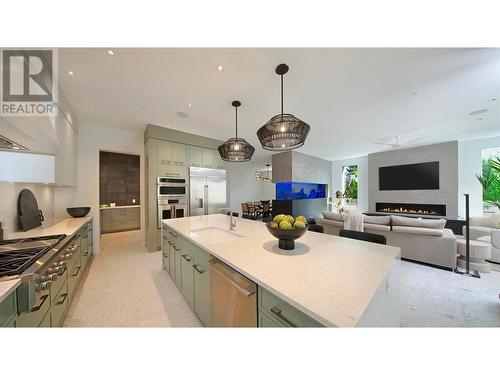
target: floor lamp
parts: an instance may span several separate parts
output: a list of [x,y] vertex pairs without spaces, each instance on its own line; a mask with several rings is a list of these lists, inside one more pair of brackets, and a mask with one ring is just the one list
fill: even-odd
[[455,273],[461,274],[465,276],[480,278],[478,271],[474,270],[471,274],[469,265],[470,261],[470,226],[469,203],[469,194],[464,194],[465,198],[465,207],[466,217],[465,228],[466,250],[466,267],[465,271],[457,269],[459,268],[455,266]]

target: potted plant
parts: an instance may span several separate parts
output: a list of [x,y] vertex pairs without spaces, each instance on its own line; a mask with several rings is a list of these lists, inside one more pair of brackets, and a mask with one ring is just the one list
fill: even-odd
[[481,184],[483,188],[483,202],[489,205],[495,206],[498,209],[500,209],[500,156],[495,158],[490,158],[486,160],[483,160],[483,170],[482,175],[476,174],[476,177]]

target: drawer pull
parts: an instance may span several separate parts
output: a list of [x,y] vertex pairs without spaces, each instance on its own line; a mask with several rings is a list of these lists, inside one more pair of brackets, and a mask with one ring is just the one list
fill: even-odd
[[88,255],[88,251],[84,253],[83,252],[82,256],[87,256]]
[[65,293],[61,295],[62,299],[58,302],[55,304],[59,305],[63,304],[65,301],[68,295],[68,293]]
[[77,266],[79,267],[76,267],[76,272],[70,276],[75,277],[76,277],[79,273],[81,269],[81,266]]
[[277,308],[279,307],[273,306],[275,307],[271,308],[271,312],[279,318],[286,322],[286,323],[292,327],[298,327],[293,323],[287,318],[283,315],[281,309]]
[[193,267],[198,273],[202,274],[206,271],[198,265],[197,264],[193,264]]
[[187,255],[188,254],[183,254],[182,256],[187,262],[191,262],[192,258]]
[[164,253],[164,257],[167,258],[168,258],[168,254],[166,253]]
[[173,246],[176,251],[180,251],[181,249],[178,247],[174,245]]
[[41,297],[41,301],[40,301],[39,305],[36,306],[31,309],[31,312],[35,312],[40,310],[43,305],[45,301],[48,297],[50,295],[46,294]]

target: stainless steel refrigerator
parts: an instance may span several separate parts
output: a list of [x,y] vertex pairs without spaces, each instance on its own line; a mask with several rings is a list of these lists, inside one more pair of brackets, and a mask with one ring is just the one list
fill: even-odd
[[213,214],[219,213],[219,210],[226,207],[226,170],[192,167],[189,168],[190,176],[189,184],[190,192],[190,216],[195,216]]

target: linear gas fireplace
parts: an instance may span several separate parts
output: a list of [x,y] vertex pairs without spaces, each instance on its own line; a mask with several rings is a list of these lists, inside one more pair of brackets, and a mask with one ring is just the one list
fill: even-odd
[[386,203],[376,202],[376,211],[378,212],[399,214],[414,215],[437,216],[446,216],[446,205],[434,204],[424,204],[402,203]]

